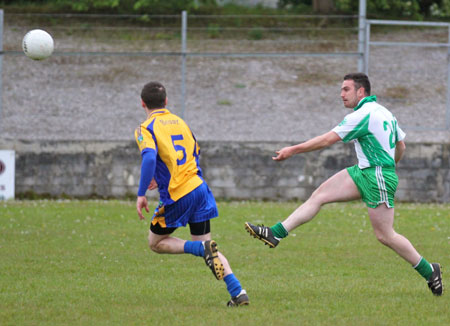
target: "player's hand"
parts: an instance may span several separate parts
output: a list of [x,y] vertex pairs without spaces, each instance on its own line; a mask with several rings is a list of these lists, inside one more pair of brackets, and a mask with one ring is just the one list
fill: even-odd
[[293,155],[293,152],[291,147],[285,147],[280,150],[275,152],[278,155],[271,158],[275,161],[282,161],[286,159],[287,159]]
[[148,190],[153,190],[157,188],[158,186],[158,185],[154,178],[153,178],[148,188]]
[[137,198],[136,207],[138,215],[140,219],[140,220],[144,220],[145,218],[142,212],[142,208],[145,208],[146,212],[149,212],[148,203],[147,198],[144,196],[138,196]]

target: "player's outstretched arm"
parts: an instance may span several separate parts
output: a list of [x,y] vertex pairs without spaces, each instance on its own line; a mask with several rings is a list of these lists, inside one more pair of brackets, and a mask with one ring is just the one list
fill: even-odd
[[274,152],[278,155],[272,158],[276,161],[282,161],[292,156],[293,155],[312,151],[321,149],[330,146],[335,143],[341,139],[337,133],[333,131],[330,131],[324,134],[313,138],[305,142],[296,145],[283,148],[281,150]]

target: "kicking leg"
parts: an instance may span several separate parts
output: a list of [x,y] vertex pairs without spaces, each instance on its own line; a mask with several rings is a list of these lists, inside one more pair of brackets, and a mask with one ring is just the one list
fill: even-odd
[[315,217],[323,205],[329,203],[355,200],[360,198],[360,194],[353,180],[348,173],[346,169],[339,172],[328,179],[317,188],[307,201],[299,207],[285,220],[282,223],[285,229],[289,232],[299,226],[309,221]]
[[248,222],[245,223],[245,227],[250,234],[267,244],[272,248],[276,247],[281,239],[287,236],[290,231],[314,218],[320,210],[322,206],[327,203],[354,200],[360,198],[360,194],[353,180],[345,168],[331,177],[315,190],[309,199],[299,207],[286,219],[282,222],[277,224],[271,228],[252,224]]

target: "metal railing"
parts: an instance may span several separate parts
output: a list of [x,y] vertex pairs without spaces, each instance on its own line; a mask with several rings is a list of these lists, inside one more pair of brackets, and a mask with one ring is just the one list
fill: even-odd
[[[213,58],[274,58],[297,57],[355,57],[358,61],[358,67],[363,67],[364,61],[361,49],[364,49],[363,31],[361,27],[364,23],[364,16],[352,15],[221,15],[189,15],[184,10],[180,16],[174,15],[168,15],[146,16],[149,20],[166,19],[172,21],[182,20],[179,28],[173,24],[163,27],[142,28],[141,32],[145,33],[149,31],[168,31],[172,32],[180,31],[180,46],[177,50],[163,51],[132,51],[126,50],[98,51],[86,50],[82,51],[62,50],[57,48],[53,54],[55,56],[113,56],[146,57],[169,56],[181,58],[181,116],[184,116],[186,99],[186,77],[187,67],[186,62],[188,58],[198,57]],[[269,19],[289,19],[293,20],[306,19],[320,19],[327,20],[334,19],[340,22],[344,19],[354,20],[359,18],[359,26],[341,26],[328,28],[321,26],[299,27],[281,26],[257,27],[256,31],[263,33],[271,32],[278,33],[283,32],[287,33],[312,32],[316,33],[332,31],[336,33],[342,30],[358,32],[359,37],[358,44],[358,50],[348,51],[319,52],[315,51],[242,51],[201,51],[188,49],[189,31],[198,32],[207,32],[211,29],[211,25],[205,27],[204,21],[208,19],[222,20],[237,19],[243,20],[252,19],[264,20]],[[115,19],[130,19],[139,20],[144,16],[138,15],[94,15],[72,14],[10,14],[15,16],[37,17],[43,19],[77,19],[86,20],[87,24],[92,24],[101,17]],[[217,27],[221,32],[228,32],[232,33],[255,30],[255,27],[225,27],[218,24],[212,24],[213,28]],[[0,52],[0,70],[3,55],[23,55],[21,50],[8,50]],[[1,38],[3,34],[3,10],[0,9],[0,50],[4,44]],[[58,28],[63,30],[76,29],[80,30],[84,27],[75,27],[68,23]],[[108,27],[102,26],[102,29],[116,30],[127,28],[121,25]],[[286,41],[295,44],[302,44],[305,40],[294,39]],[[331,43],[336,41],[327,39],[321,41]],[[194,22],[192,26],[188,27],[188,20]],[[314,40],[309,44],[319,44],[318,40]],[[0,107],[0,120],[1,118],[1,105]],[[0,93],[1,91],[1,79],[0,81]],[[278,39],[273,42],[280,42]]]
[[[444,126],[440,128],[434,128],[434,130],[450,130],[450,23],[434,22],[401,21],[389,20],[366,20],[365,23],[364,54],[364,62],[362,71],[368,75],[370,67],[370,47],[373,46],[398,47],[412,47],[435,48],[447,48],[447,61],[446,66],[447,72],[446,95],[446,109]],[[398,42],[376,41],[371,41],[371,25],[398,26],[432,27],[442,27],[448,29],[448,42],[444,43],[434,42]],[[429,130],[429,128],[417,127],[409,127],[409,129],[416,130]]]
[[[207,31],[209,27],[199,24],[188,27],[188,20],[223,19],[276,18],[278,16],[239,15],[221,16],[193,15],[189,16],[185,11],[181,15],[161,15],[154,17],[149,15],[150,19],[161,19],[165,18],[181,23],[178,27],[174,24],[163,27],[152,27],[153,30],[162,30],[179,31],[180,41],[177,50],[159,51],[148,50],[138,51],[119,51],[115,50],[105,51],[80,51],[60,50],[55,52],[54,56],[142,56],[146,57],[161,56],[171,56],[181,58],[181,99],[180,104],[182,117],[185,113],[186,89],[187,59],[200,57],[247,58],[323,57],[353,57],[357,59],[358,65],[358,70],[369,74],[370,66],[370,46],[398,46],[447,48],[447,54],[450,58],[450,23],[420,22],[380,20],[367,20],[365,16],[366,8],[366,1],[360,0],[359,15],[347,16],[336,15],[328,16],[285,15],[280,17],[287,19],[308,19],[312,18],[329,19],[340,19],[344,18],[353,19],[358,19],[358,27],[340,27],[340,29],[356,30],[358,35],[356,41],[356,34],[354,41],[357,45],[357,50],[349,51],[316,52],[312,51],[237,51],[231,52],[188,50],[189,30],[198,31]],[[388,42],[371,40],[371,25],[435,27],[443,27],[448,29],[448,43],[424,42]],[[0,9],[0,72],[2,72],[3,55],[23,55],[22,51],[12,50],[4,50],[4,40],[3,36],[4,16],[3,10]],[[447,60],[446,108],[445,117],[445,126],[440,130],[450,130],[450,60]],[[307,28],[296,28],[281,26],[283,27],[261,27],[260,31],[283,31],[295,33],[309,29]],[[72,18],[82,19],[87,18],[97,19],[100,15],[86,15],[63,14],[55,16],[67,19]],[[138,15],[110,15],[111,18],[138,19],[142,17]],[[316,27],[308,27],[311,30],[322,31],[327,28]],[[0,97],[1,99],[2,81],[0,76]],[[2,105],[0,100],[0,121],[2,113]],[[112,26],[116,29],[125,28],[120,26]],[[242,27],[237,29],[243,30],[252,28]],[[146,33],[147,29],[142,27],[142,33]],[[299,42],[294,39],[285,42]],[[232,33],[236,30],[228,28]],[[228,30],[220,26],[221,30]]]

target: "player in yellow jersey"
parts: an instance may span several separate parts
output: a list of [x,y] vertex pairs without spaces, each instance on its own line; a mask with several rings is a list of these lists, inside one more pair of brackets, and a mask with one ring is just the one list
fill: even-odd
[[[146,191],[158,188],[160,196],[160,203],[156,209],[151,222],[148,239],[151,250],[161,254],[190,254],[204,258],[205,262],[218,280],[224,280],[231,298],[226,305],[231,306],[249,305],[249,297],[234,274],[226,258],[218,251],[216,242],[211,239],[210,226],[210,219],[218,217],[218,211],[214,197],[202,176],[202,172],[199,165],[200,148],[191,130],[185,122],[166,108],[167,104],[166,90],[162,84],[157,82],[150,82],[143,87],[141,94],[141,102],[148,118],[135,130],[135,137],[142,156],[141,171],[136,207],[140,219],[144,219],[142,208],[149,212]],[[192,241],[184,240],[170,235],[179,227],[184,227],[189,223]]]

